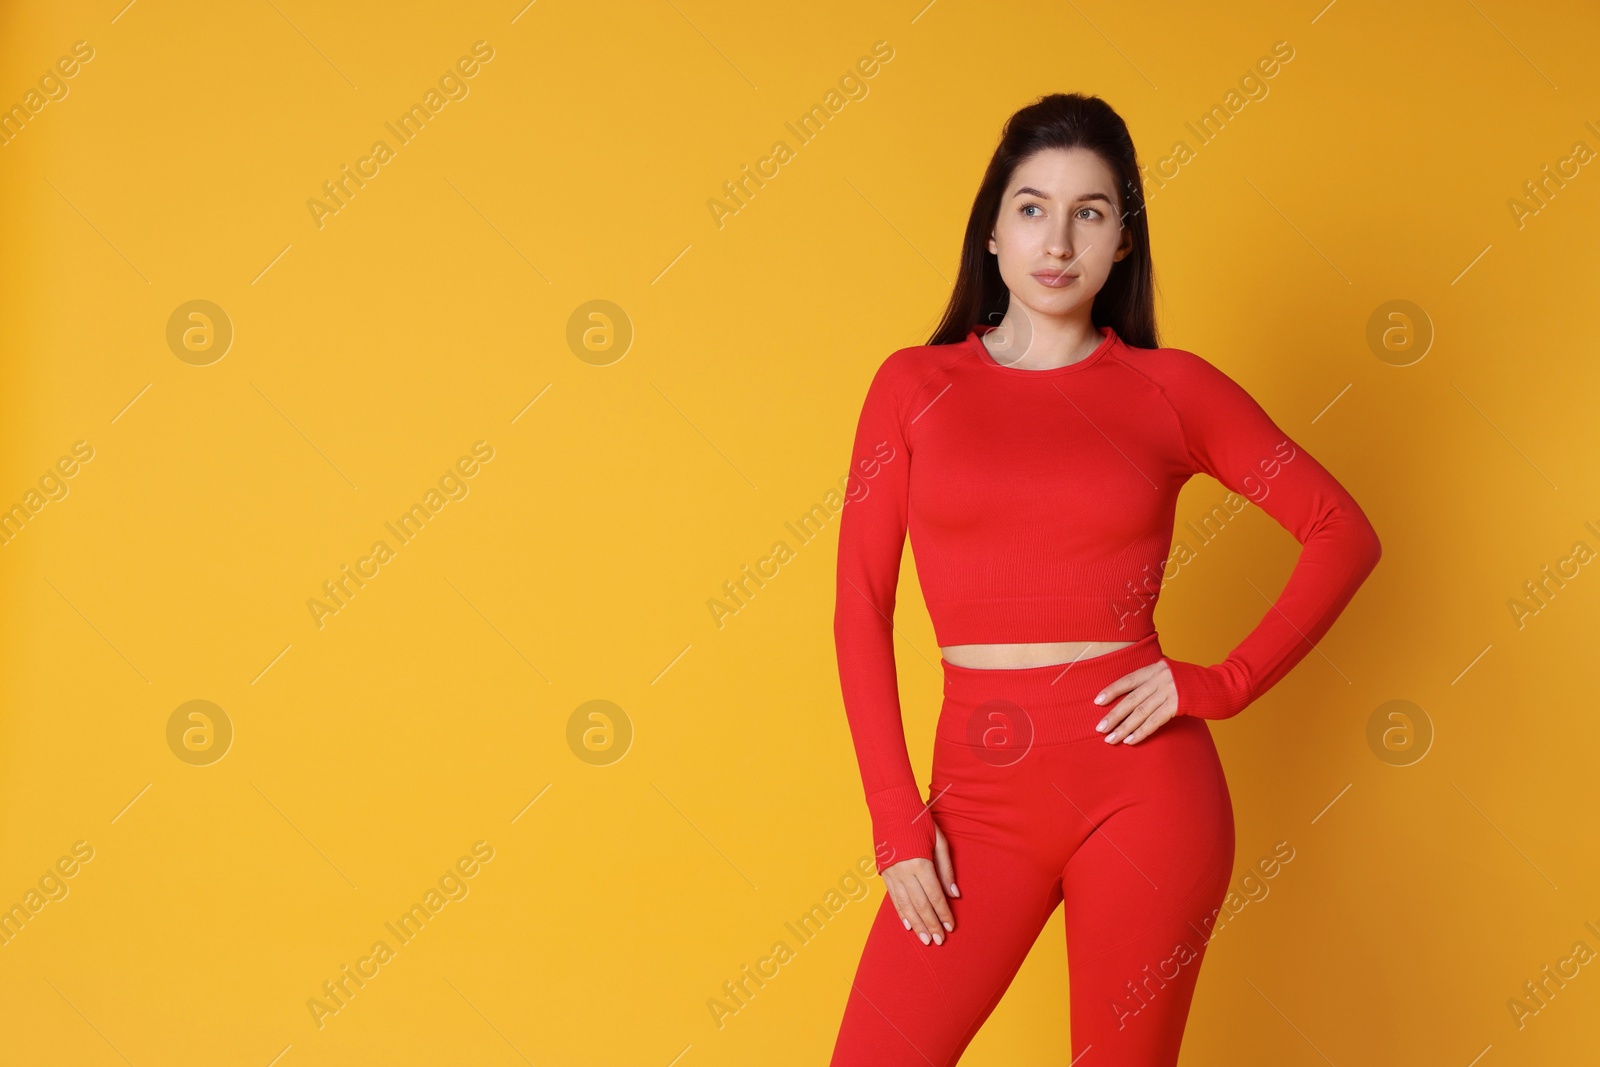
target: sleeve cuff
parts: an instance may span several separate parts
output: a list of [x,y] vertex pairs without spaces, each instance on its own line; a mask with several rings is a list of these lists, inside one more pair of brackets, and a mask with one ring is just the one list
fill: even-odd
[[1177,714],[1208,719],[1226,719],[1238,714],[1250,702],[1244,685],[1234,680],[1227,672],[1227,665],[1203,666],[1166,657],[1162,657],[1169,667],[1177,689],[1178,703]]
[[910,858],[934,859],[935,850],[935,830],[932,813],[918,790],[914,787],[894,786],[879,790],[866,797],[872,821],[876,867],[880,876],[887,867]]

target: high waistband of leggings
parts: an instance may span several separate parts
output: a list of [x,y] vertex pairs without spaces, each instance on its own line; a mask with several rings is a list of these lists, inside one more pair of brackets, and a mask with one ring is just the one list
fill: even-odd
[[944,701],[936,733],[944,740],[987,745],[986,734],[998,722],[1035,744],[1051,744],[1101,737],[1095,726],[1115,702],[1097,706],[1092,700],[1107,685],[1138,668],[1163,658],[1158,634],[1153,632],[1130,645],[1099,656],[1087,657],[1073,662],[1018,669],[985,669],[962,667],[941,659],[945,678]]

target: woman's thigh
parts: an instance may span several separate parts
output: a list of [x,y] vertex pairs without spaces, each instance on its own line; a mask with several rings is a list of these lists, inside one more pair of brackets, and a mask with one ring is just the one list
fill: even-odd
[[1070,803],[1076,790],[1086,833],[1062,872],[1074,1055],[1094,1047],[1096,1064],[1150,1067],[1175,1063],[1212,921],[1231,877],[1235,841],[1231,799],[1207,723],[1194,717],[1176,717],[1137,745],[1080,746],[1072,783],[1061,783]]
[[914,1065],[943,1067],[956,1061],[1003,996],[1046,922],[1060,904],[1060,852],[1030,823],[1040,798],[1019,787],[1027,776],[985,759],[966,745],[942,739],[936,741],[931,787],[933,815],[948,844],[960,897],[946,897],[955,922],[941,945],[923,945],[915,933],[905,929],[892,900],[886,894],[875,917],[852,986],[831,1063],[834,1067]]

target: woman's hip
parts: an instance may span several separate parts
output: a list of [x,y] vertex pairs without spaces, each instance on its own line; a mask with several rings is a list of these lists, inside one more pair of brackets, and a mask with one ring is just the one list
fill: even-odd
[[961,668],[944,661],[945,689],[936,731],[930,795],[952,789],[970,800],[1031,806],[1059,797],[1064,789],[1108,803],[1196,803],[1212,809],[1211,818],[1231,808],[1223,769],[1207,721],[1191,716],[1174,716],[1136,744],[1109,744],[1095,726],[1115,704],[1096,705],[1093,697],[1119,678],[1162,658],[1158,637],[1154,633],[1125,648],[1072,664],[1010,670]]

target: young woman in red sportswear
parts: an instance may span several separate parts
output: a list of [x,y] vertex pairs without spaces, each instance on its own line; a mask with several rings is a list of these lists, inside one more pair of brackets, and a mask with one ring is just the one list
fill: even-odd
[[[1207,721],[1233,716],[1282,678],[1328,630],[1380,558],[1379,538],[1351,495],[1232,379],[1196,353],[1159,346],[1154,318],[1151,248],[1136,153],[1124,121],[1099,98],[1056,93],[1022,109],[1008,121],[973,204],[952,299],[929,344],[896,350],[876,370],[858,420],[840,532],[834,629],[842,693],[873,825],[878,870],[887,888],[853,981],[831,1061],[834,1067],[954,1064],[998,1002],[1050,915],[1064,902],[1073,1062],[1084,1067],[1158,1067],[1175,1064],[1206,943],[1233,872],[1233,806]],[[1164,655],[1151,619],[1167,562],[1187,550],[1171,541],[1178,490],[1195,473],[1207,473],[1236,494],[1202,523],[1212,528],[1252,501],[1301,542],[1301,555],[1278,599],[1223,663],[1205,667]],[[906,533],[943,660],[944,689],[926,795],[918,787],[905,744],[893,647],[893,610]]]

